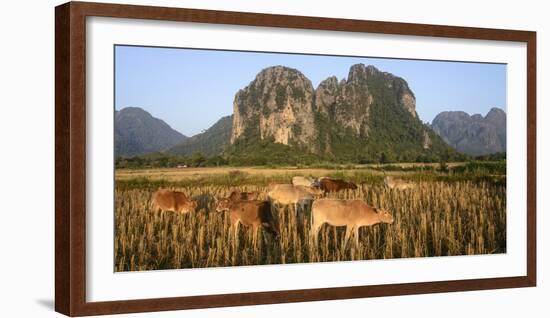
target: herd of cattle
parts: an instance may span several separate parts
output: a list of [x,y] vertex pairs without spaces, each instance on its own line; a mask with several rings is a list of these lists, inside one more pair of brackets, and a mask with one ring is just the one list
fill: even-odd
[[[260,192],[242,192],[238,190],[233,191],[228,198],[216,198],[216,212],[229,212],[230,226],[233,235],[237,235],[239,224],[252,229],[253,244],[256,245],[257,233],[260,227],[272,234],[275,238],[279,239],[279,220],[273,208],[290,207],[297,214],[304,213],[306,207],[311,206],[311,234],[316,244],[320,228],[324,224],[346,227],[345,241],[348,241],[353,232],[356,244],[359,238],[358,231],[360,227],[374,225],[380,223],[393,224],[393,216],[386,210],[370,206],[363,200],[335,199],[323,197],[330,192],[336,192],[348,189],[352,190],[357,189],[357,185],[348,181],[324,177],[317,179],[298,176],[292,178],[292,184],[270,184],[267,193],[268,200],[259,200]],[[172,211],[182,213],[194,212],[198,205],[197,200],[190,199],[183,192],[161,189],[153,193],[152,206],[154,211]],[[416,184],[389,176],[384,179],[384,183],[388,188],[401,190],[413,188]]]

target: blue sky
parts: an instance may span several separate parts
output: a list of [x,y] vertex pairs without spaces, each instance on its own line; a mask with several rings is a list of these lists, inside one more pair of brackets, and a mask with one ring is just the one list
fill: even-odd
[[115,46],[115,109],[119,110],[128,106],[140,107],[166,122],[172,127],[188,137],[208,128],[221,117],[232,113],[234,96],[237,91],[249,84],[260,70],[269,66],[282,65],[298,69],[313,82],[314,89],[323,80],[330,76],[337,76],[339,80],[347,77],[350,66],[359,63],[374,65],[380,70],[392,73],[405,79],[416,96],[417,112],[424,122],[430,122],[440,111],[461,110],[471,114],[478,113],[485,115],[493,106],[506,110],[506,65],[492,64],[351,57],[306,55],[273,53],[220,51],[192,49]]

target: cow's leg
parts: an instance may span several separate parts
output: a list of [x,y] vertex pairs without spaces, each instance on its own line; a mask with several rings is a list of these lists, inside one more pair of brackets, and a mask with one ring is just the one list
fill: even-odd
[[303,213],[302,203],[300,202],[296,202],[295,205],[295,214],[296,228],[297,234],[299,237],[301,232],[302,234],[302,228],[301,219],[302,219],[300,214]]
[[345,238],[344,239],[343,245],[345,246],[349,240],[352,230],[352,227],[350,226],[346,226]]
[[294,205],[291,203],[285,205],[285,213],[284,222],[286,227],[287,233],[290,233],[292,228],[292,223],[294,212]]
[[257,246],[257,241],[258,229],[259,229],[257,225],[252,225],[252,244],[255,249]]
[[233,242],[231,243],[234,243],[235,233],[235,225],[233,224],[231,224],[229,230],[229,240]]
[[238,250],[239,244],[238,240],[239,232],[239,222],[238,220],[235,222],[231,222],[230,229],[230,236],[232,251],[232,264],[235,265],[237,264],[238,256]]
[[240,222],[236,222],[234,226],[234,241],[236,245],[237,250],[239,246],[239,236]]
[[296,230],[298,235],[300,235],[302,231],[302,220],[301,213],[303,213],[302,203],[296,203],[296,210],[295,214]]
[[163,211],[163,210],[157,203],[153,203],[153,212],[156,213],[160,213],[158,212],[162,213]]
[[311,211],[311,207],[312,201],[304,201],[302,207],[302,211],[300,217],[301,231],[303,236],[307,235],[306,234],[306,230],[307,226],[306,223],[311,225],[311,217],[310,219]]
[[238,248],[238,244],[239,224],[239,220],[234,218],[231,218],[230,232],[230,236],[231,236],[233,242],[232,243],[235,252],[236,254],[236,249]]
[[318,231],[318,226],[316,224],[312,224],[312,226],[310,230],[310,234],[312,237],[314,246],[315,245],[317,245]]
[[296,211],[297,211],[296,205],[292,203],[288,205],[288,213],[285,217],[287,233],[288,235],[292,235],[292,232],[296,229],[297,221],[297,215]]
[[316,247],[318,243],[318,237],[320,229],[320,226],[321,228],[322,224],[317,223],[314,221],[311,228],[310,233],[313,237],[313,243]]
[[354,234],[356,246],[359,246],[359,227],[357,226],[358,227],[354,227]]

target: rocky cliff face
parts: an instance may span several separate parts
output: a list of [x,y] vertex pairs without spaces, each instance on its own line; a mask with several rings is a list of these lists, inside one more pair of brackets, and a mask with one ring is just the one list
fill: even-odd
[[367,137],[369,127],[368,123],[370,106],[372,102],[372,97],[369,93],[367,81],[367,71],[363,64],[359,64],[351,67],[347,80],[343,80],[338,83],[335,77],[331,77],[321,83],[316,91],[316,97],[315,102],[317,110],[322,114],[325,114],[330,121],[346,129],[350,129],[357,135]]
[[236,94],[233,106],[234,111],[231,135],[231,154],[236,155],[253,152],[258,153],[266,149],[268,143],[287,146],[330,160],[358,162],[375,162],[381,159],[404,161],[433,160],[440,154],[454,151],[427,126],[422,123],[416,113],[416,98],[405,80],[371,66],[356,64],[351,67],[346,79],[339,80],[333,76],[323,80],[315,90],[311,82],[298,70],[282,66],[269,67],[261,71],[251,83]]
[[233,128],[231,138],[231,143],[235,143],[240,139],[271,139],[275,142],[287,145],[293,143],[304,146],[310,146],[316,134],[314,122],[313,109],[314,90],[310,80],[297,70],[281,66],[276,66],[262,70],[249,85],[237,93],[234,100]]
[[381,72],[373,66],[366,66],[362,64],[355,64],[350,69],[347,79],[343,80],[338,83],[336,77],[331,77],[320,83],[316,91],[315,100],[316,107],[319,112],[326,115],[334,122],[343,127],[352,129],[358,135],[365,137],[368,135],[369,125],[369,115],[371,106],[375,100],[370,88],[382,85],[384,90],[387,90],[389,94],[397,96],[400,106],[407,110],[413,117],[416,117],[416,104],[414,95],[405,81],[386,72]]
[[471,116],[464,112],[458,111],[442,112],[435,117],[432,123],[433,130],[449,144],[460,152],[471,155],[483,155],[500,152],[506,152],[506,113],[502,110],[498,108],[492,108],[485,117],[475,114]]

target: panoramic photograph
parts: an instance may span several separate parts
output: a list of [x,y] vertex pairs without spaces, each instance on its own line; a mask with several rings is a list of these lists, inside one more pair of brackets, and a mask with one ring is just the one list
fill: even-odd
[[506,253],[506,96],[507,64],[217,50],[116,45],[115,49],[114,88],[114,203],[115,209],[114,272],[278,264],[332,262],[427,257],[467,256]]

